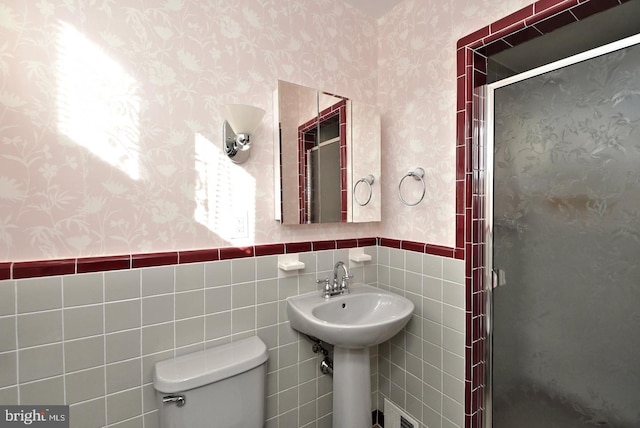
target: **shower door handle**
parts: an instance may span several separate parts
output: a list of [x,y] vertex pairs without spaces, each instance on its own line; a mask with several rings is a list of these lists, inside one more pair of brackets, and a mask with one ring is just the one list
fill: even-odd
[[492,272],[492,283],[491,285],[493,289],[506,285],[506,271],[502,269],[493,269]]

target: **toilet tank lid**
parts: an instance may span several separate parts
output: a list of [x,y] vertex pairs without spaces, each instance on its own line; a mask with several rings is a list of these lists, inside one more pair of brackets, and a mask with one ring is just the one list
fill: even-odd
[[254,336],[249,338],[204,350],[157,362],[154,366],[153,373],[154,388],[163,393],[174,393],[188,390],[225,379],[252,369],[264,363],[268,358],[267,347],[258,337]]

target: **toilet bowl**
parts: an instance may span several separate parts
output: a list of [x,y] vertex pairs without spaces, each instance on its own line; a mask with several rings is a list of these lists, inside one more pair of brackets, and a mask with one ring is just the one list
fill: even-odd
[[158,362],[154,365],[153,378],[161,428],[259,428],[265,425],[266,376],[266,364],[268,357],[267,346],[256,336],[246,339]]

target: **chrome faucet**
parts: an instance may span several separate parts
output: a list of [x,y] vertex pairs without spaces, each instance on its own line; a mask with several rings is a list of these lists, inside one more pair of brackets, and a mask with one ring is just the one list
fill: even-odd
[[[351,274],[349,274],[348,270],[344,262],[339,261],[334,265],[333,279],[332,283],[327,277],[323,280],[317,280],[316,282],[319,284],[324,284],[322,296],[326,298],[337,295],[349,293],[349,280],[354,276]],[[344,274],[339,281],[338,279],[338,270],[342,268]]]
[[[348,271],[346,266],[343,261],[338,261],[334,267],[333,286],[334,290],[339,290],[340,294],[349,292],[348,285],[349,279],[353,277]],[[344,275],[341,279],[340,284],[338,284],[338,268],[342,268],[344,272]]]

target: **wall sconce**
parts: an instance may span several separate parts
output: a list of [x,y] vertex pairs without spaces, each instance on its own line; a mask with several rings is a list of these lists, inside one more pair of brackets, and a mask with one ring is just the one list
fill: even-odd
[[222,112],[225,119],[223,127],[223,148],[226,155],[235,163],[243,163],[249,158],[251,145],[250,136],[256,129],[265,114],[265,110],[254,106],[237,104],[228,104],[223,107]]

